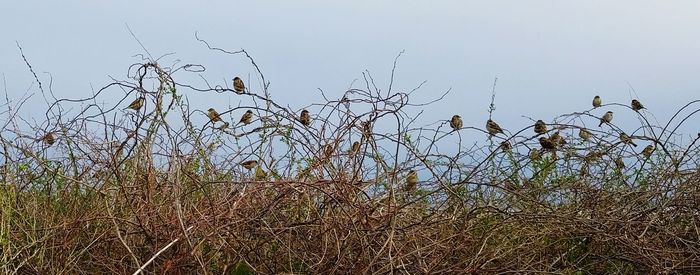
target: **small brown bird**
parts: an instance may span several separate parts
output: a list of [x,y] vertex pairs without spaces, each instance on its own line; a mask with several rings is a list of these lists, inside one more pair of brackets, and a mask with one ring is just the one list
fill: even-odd
[[593,100],[592,104],[594,108],[596,108],[601,107],[602,103],[602,101],[600,97],[601,96],[596,95]]
[[633,142],[631,137],[625,133],[623,132],[621,132],[619,137],[622,143],[634,145],[632,146],[637,147],[637,145]]
[[415,190],[418,182],[419,181],[417,173],[415,170],[410,170],[406,178],[406,191],[411,192]]
[[631,107],[634,111],[638,111],[645,108],[641,103],[641,102],[635,99],[633,99],[631,103]]
[[611,111],[607,111],[600,120],[599,128],[600,127],[601,127],[603,123],[610,123],[612,121],[613,117],[613,112]]
[[145,97],[140,97],[138,98],[129,104],[128,109],[138,110],[142,107],[145,102]]
[[214,122],[221,121],[221,119],[219,113],[213,108],[209,108],[208,111],[207,115],[211,122]]
[[50,132],[49,132],[45,134],[41,139],[44,143],[49,145],[50,146],[54,144],[55,143],[55,139],[54,135]]
[[647,158],[651,157],[651,156],[654,151],[654,146],[652,145],[648,145],[643,149],[642,154],[644,156]]
[[501,127],[495,122],[493,120],[489,119],[486,124],[486,129],[489,134],[493,136],[499,133],[503,133],[503,131]]
[[311,122],[311,118],[309,113],[310,112],[305,109],[301,111],[301,112],[299,120],[303,126],[309,126]]
[[240,163],[240,165],[247,169],[248,170],[250,170],[258,165],[258,161],[254,160],[248,160]]
[[233,80],[233,86],[236,93],[241,94],[245,91],[245,86],[243,81],[238,77],[234,77]]
[[623,158],[616,158],[614,161],[617,168],[618,169],[624,169],[626,165],[625,164],[623,160],[621,159]]
[[499,148],[503,150],[508,152],[512,150],[512,145],[506,140],[502,142],[501,142],[499,146]]
[[256,166],[255,177],[256,180],[265,180],[267,177],[267,173],[260,167],[262,166]]
[[242,116],[239,122],[240,123],[242,123],[246,125],[251,123],[253,117],[253,113],[251,110],[247,110]]
[[450,127],[454,130],[458,130],[462,128],[463,126],[463,122],[460,116],[458,115],[453,115],[450,121]]
[[532,161],[536,161],[541,160],[541,154],[540,150],[532,148],[529,153],[529,157]]
[[592,137],[592,133],[588,130],[585,128],[580,128],[579,133],[579,137],[583,139],[584,140],[588,140]]
[[559,131],[556,132],[549,137],[550,141],[554,143],[556,146],[561,145],[563,145],[567,143],[565,139],[561,136]]
[[360,149],[360,142],[356,141],[352,143],[352,145],[348,152],[350,155],[354,155],[358,153]]
[[547,132],[547,127],[544,121],[542,120],[537,120],[534,125],[534,132],[538,134],[543,134]]
[[556,143],[555,143],[551,140],[545,137],[540,137],[539,140],[539,142],[542,147],[543,148],[549,150],[554,150],[556,147]]
[[335,149],[333,145],[331,144],[326,144],[324,147],[324,153],[326,156],[330,156],[334,153]]

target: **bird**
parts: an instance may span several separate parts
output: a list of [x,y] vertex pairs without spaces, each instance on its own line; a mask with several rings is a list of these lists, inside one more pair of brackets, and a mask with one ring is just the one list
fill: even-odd
[[406,178],[406,190],[410,192],[415,190],[418,182],[419,181],[417,173],[415,170],[410,170],[407,175]]
[[305,109],[301,111],[301,112],[299,120],[303,126],[309,126],[311,122],[311,119],[309,113],[310,112]]
[[250,170],[258,165],[258,161],[254,160],[248,160],[240,163],[240,165],[247,169],[248,170]]
[[49,145],[49,146],[54,144],[55,143],[55,139],[54,135],[50,132],[49,132],[45,134],[41,139],[44,143]]
[[140,97],[135,100],[131,102],[127,108],[129,109],[138,110],[142,107],[145,102],[145,97]]
[[556,147],[556,143],[555,143],[551,140],[545,137],[540,137],[539,140],[539,142],[542,147],[543,148],[549,150],[554,150]]
[[356,141],[355,140],[352,145],[348,152],[349,152],[350,155],[354,155],[358,153],[360,149],[360,142]]
[[633,99],[631,103],[631,107],[634,111],[638,111],[645,108],[641,103],[641,102],[635,99]]
[[256,166],[255,177],[256,180],[265,180],[267,178],[267,174],[260,166]]
[[501,127],[495,122],[493,120],[489,119],[486,124],[486,128],[489,134],[493,136],[499,133],[503,133],[503,131]]
[[251,123],[253,117],[253,113],[251,110],[247,110],[242,116],[239,122],[240,123],[246,124],[246,125]]
[[596,95],[593,100],[592,103],[593,107],[596,108],[601,107],[602,103],[602,101],[600,97],[601,96]]
[[211,122],[214,122],[221,121],[221,119],[219,113],[213,108],[209,108],[208,111],[207,115]]
[[500,143],[499,148],[503,150],[504,151],[511,151],[512,149],[512,145],[506,140],[504,140],[504,141]]
[[654,146],[652,145],[648,145],[643,149],[642,154],[644,156],[647,158],[649,158],[652,154],[654,151]]
[[237,76],[233,78],[233,83],[234,89],[236,93],[241,94],[245,91],[245,87],[244,82]]
[[547,132],[547,127],[544,121],[540,120],[537,120],[534,125],[534,132],[538,134],[543,134]]
[[536,161],[541,159],[541,155],[540,150],[532,148],[529,153],[529,157],[532,161]]
[[463,122],[460,116],[458,115],[453,115],[450,121],[450,127],[454,130],[458,130],[462,128],[463,126]]
[[612,121],[613,117],[613,112],[611,111],[607,111],[600,120],[599,128],[600,127],[601,127],[603,123],[610,123]]
[[619,137],[622,143],[634,145],[632,146],[637,147],[637,145],[633,142],[631,137],[625,133],[623,132],[621,132]]
[[331,144],[326,144],[324,147],[324,152],[326,156],[331,156],[334,152],[335,149],[333,145]]
[[592,133],[588,130],[585,128],[580,128],[579,131],[579,137],[583,139],[584,140],[588,140],[592,137]]
[[616,158],[614,161],[617,168],[617,169],[621,169],[625,168],[625,164],[623,160],[621,159],[623,158]]
[[554,146],[563,145],[567,143],[565,139],[561,136],[559,131],[558,131],[551,135],[549,139],[556,145]]

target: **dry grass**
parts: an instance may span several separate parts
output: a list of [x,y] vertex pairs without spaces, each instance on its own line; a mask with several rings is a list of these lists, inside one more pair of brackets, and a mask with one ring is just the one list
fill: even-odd
[[[244,105],[218,111],[230,126],[222,131],[205,117],[208,106],[190,106],[184,95],[235,93],[224,85],[199,87],[175,81],[179,74],[196,73],[203,66],[162,67],[154,60],[132,66],[128,79],[107,85],[90,98],[78,100],[54,100],[41,123],[26,122],[14,115],[21,104],[7,104],[5,125],[1,132],[3,161],[0,191],[0,274],[46,274],[142,273],[154,274],[243,274],[412,273],[542,273],[565,274],[696,273],[700,271],[698,215],[700,177],[697,138],[685,144],[676,144],[675,124],[691,123],[696,101],[683,108],[667,127],[649,124],[645,110],[638,113],[619,103],[557,117],[549,122],[547,137],[558,129],[569,143],[558,148],[555,159],[548,151],[539,159],[529,158],[530,148],[541,148],[531,126],[491,138],[489,145],[473,145],[470,140],[485,140],[487,135],[481,126],[452,131],[446,120],[420,127],[414,111],[422,106],[410,102],[410,92],[380,91],[368,73],[359,88],[348,89],[339,100],[327,99],[307,106],[314,120],[308,128],[298,121],[299,112],[271,99],[265,77],[258,69],[254,83],[263,83],[239,95]],[[607,108],[616,108],[616,116],[639,116],[639,129],[631,134],[640,147],[635,149],[618,141],[619,128],[613,124],[597,128],[598,118]],[[124,99],[108,109],[95,102],[106,92],[124,91]],[[268,177],[261,179],[237,164],[250,159],[259,160]],[[415,190],[407,189],[403,179],[410,169],[417,169],[420,180]],[[146,105],[137,112],[121,109],[138,96],[146,96]],[[242,113],[253,109],[256,119],[249,125],[235,125]],[[596,137],[584,143],[575,133],[587,124]],[[649,143],[657,147],[649,159],[638,153]],[[355,140],[361,142],[361,151],[354,155],[347,151]],[[49,132],[56,136],[52,146],[40,139]],[[505,137],[513,147],[510,151],[498,148]],[[246,51],[221,53],[245,56],[257,67]],[[619,157],[627,167],[614,165]],[[65,110],[79,110],[74,116]]]

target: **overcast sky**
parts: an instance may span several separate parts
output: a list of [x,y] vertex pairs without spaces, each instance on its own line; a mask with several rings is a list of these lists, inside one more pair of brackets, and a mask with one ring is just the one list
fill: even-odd
[[[430,99],[451,88],[451,93],[423,118],[425,124],[460,113],[468,125],[484,125],[494,76],[498,78],[495,118],[505,127],[526,124],[525,116],[549,120],[557,114],[586,110],[594,94],[600,94],[605,102],[630,102],[630,84],[639,99],[662,121],[671,116],[671,111],[700,96],[700,1],[694,1],[397,1],[134,1],[0,1],[0,73],[6,78],[9,98],[17,98],[29,90],[33,79],[23,62],[16,45],[18,41],[43,82],[48,82],[48,71],[53,77],[53,89],[59,97],[83,97],[89,95],[92,87],[99,88],[110,82],[109,76],[124,80],[129,65],[140,60],[133,55],[144,52],[127,30],[127,24],[153,56],[175,53],[169,60],[180,59],[184,63],[198,63],[207,66],[206,79],[216,84],[225,84],[234,75],[253,75],[254,71],[242,56],[226,56],[208,50],[193,37],[195,32],[215,46],[232,50],[244,48],[252,54],[270,82],[273,97],[293,108],[301,108],[318,96],[318,88],[339,97],[354,79],[360,79],[364,69],[371,71],[379,85],[387,86],[393,60],[400,51],[406,50],[398,64],[395,87],[399,90],[411,89],[423,81],[428,81],[416,96],[417,101]],[[195,96],[189,96],[194,108],[220,107],[237,104],[234,94],[224,98]]]

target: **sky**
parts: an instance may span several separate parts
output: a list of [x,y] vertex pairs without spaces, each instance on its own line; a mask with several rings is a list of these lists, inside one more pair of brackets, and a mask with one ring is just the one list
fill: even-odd
[[[505,128],[518,128],[529,123],[527,117],[549,121],[556,115],[589,109],[592,97],[599,93],[605,102],[628,103],[633,97],[639,99],[663,123],[682,105],[700,96],[700,1],[542,1],[397,1],[305,1],[186,1],[182,0],[126,1],[29,1],[0,1],[0,76],[4,77],[8,97],[14,99],[38,91],[17,47],[18,42],[43,83],[52,79],[52,88],[57,97],[76,98],[90,96],[91,91],[111,82],[110,77],[125,79],[129,65],[139,61],[144,50],[130,33],[129,28],[153,57],[174,52],[163,62],[199,63],[208,69],[202,75],[212,83],[227,84],[233,75],[253,76],[254,70],[243,56],[229,56],[210,51],[194,37],[195,32],[214,46],[230,50],[247,49],[271,83],[270,90],[274,99],[296,109],[320,101],[319,88],[331,96],[340,97],[354,79],[362,79],[362,71],[369,70],[380,86],[387,88],[394,59],[400,51],[405,51],[398,61],[395,84],[396,91],[407,91],[426,81],[413,100],[424,103],[450,89],[445,99],[431,107],[421,118],[424,125],[459,113],[467,125],[482,126],[487,118],[492,84],[497,76],[495,119]],[[205,110],[212,105],[223,110],[226,105],[237,105],[235,95],[209,96],[187,95],[194,108]],[[697,131],[699,123],[690,121],[691,130]],[[619,121],[637,121],[632,117],[619,117]],[[29,112],[39,105],[30,105]]]

